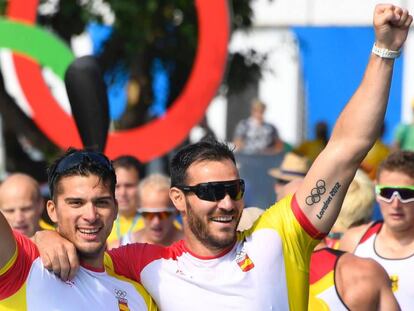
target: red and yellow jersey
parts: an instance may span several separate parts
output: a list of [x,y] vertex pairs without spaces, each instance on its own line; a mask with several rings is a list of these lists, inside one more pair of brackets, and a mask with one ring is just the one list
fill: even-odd
[[345,252],[328,248],[324,248],[316,251],[311,255],[310,276],[309,311],[325,311],[334,310],[339,311],[348,309],[337,292],[335,281],[335,270],[338,260]]
[[295,197],[289,196],[268,209],[253,225],[249,230],[238,233],[236,243],[229,249],[215,257],[200,257],[188,250],[184,241],[180,241],[168,247],[145,244],[131,244],[108,252],[113,259],[115,272],[142,283],[162,310],[296,310],[307,310],[308,300],[308,276],[311,252],[322,236],[311,224],[298,206]]
[[21,311],[28,310],[157,310],[155,303],[141,285],[124,277],[115,274],[111,258],[106,253],[104,262],[105,268],[98,270],[90,267],[82,266],[74,279],[70,281],[64,282],[43,267],[35,246],[29,239],[18,233],[14,233],[17,245],[16,252],[5,266],[0,271],[0,310],[17,310]]

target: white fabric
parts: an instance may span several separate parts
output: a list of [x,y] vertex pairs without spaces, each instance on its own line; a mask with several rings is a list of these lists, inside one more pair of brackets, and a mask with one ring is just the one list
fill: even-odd
[[407,258],[399,259],[389,259],[381,257],[378,255],[375,249],[375,240],[377,236],[376,232],[365,241],[357,246],[355,251],[355,255],[366,258],[372,258],[384,267],[391,279],[398,278],[397,284],[393,284],[397,286],[397,287],[394,293],[397,300],[402,310],[414,310],[414,254]]

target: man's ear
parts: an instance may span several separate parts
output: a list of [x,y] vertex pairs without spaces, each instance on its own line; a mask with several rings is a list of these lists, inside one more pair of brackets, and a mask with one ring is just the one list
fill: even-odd
[[180,213],[185,212],[186,204],[185,196],[183,192],[181,190],[176,187],[171,187],[169,191],[169,195],[172,202],[177,209]]
[[49,217],[56,225],[58,221],[58,220],[55,202],[51,200],[48,200],[46,206]]

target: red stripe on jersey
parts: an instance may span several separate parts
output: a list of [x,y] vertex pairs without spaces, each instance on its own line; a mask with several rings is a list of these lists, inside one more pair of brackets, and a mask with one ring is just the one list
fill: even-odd
[[364,234],[360,240],[358,244],[358,245],[363,243],[364,242],[370,237],[374,234],[379,232],[383,224],[383,222],[381,221],[377,221],[372,224]]
[[328,233],[323,233],[316,229],[303,212],[299,205],[298,204],[296,199],[296,195],[294,195],[291,201],[291,205],[292,211],[298,221],[304,230],[314,239],[320,239],[324,238],[327,234]]
[[9,270],[0,276],[0,300],[7,298],[11,296],[17,292],[25,283],[29,273],[31,266],[33,262],[39,255],[38,251],[34,243],[28,238],[17,231],[13,231],[17,246],[17,256],[16,260]]
[[346,253],[341,251],[328,248],[324,248],[316,251],[312,253],[310,267],[310,271],[309,276],[310,284],[314,284],[326,275],[335,269],[336,263],[338,259],[341,255]]
[[186,251],[185,250],[184,241],[181,240],[168,247],[165,247],[157,245],[138,243],[130,244],[108,251],[113,263],[114,269],[116,273],[136,281],[140,283],[140,272],[150,263],[161,258],[166,259],[175,259]]

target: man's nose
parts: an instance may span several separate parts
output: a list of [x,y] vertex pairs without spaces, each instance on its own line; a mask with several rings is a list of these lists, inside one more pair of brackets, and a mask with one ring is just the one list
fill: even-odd
[[98,215],[98,211],[97,207],[93,204],[88,204],[85,206],[85,210],[83,216],[86,220],[92,223],[99,217]]
[[234,209],[235,204],[234,199],[233,201],[227,192],[225,196],[222,200],[221,199],[218,203],[218,207],[224,210],[231,211],[233,209]]

